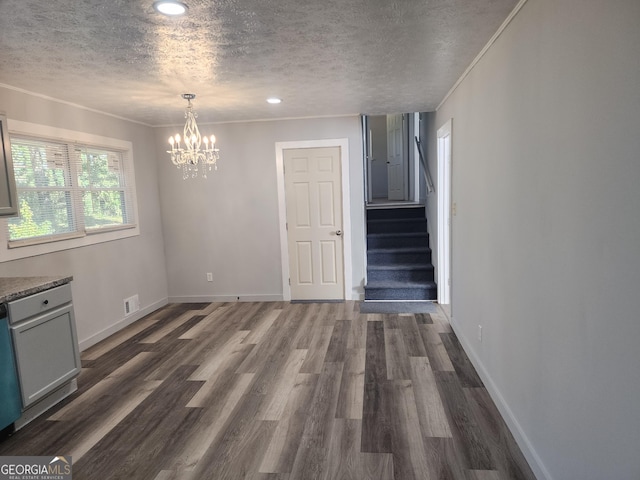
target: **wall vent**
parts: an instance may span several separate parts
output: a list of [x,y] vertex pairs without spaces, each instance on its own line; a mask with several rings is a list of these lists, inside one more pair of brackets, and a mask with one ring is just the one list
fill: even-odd
[[134,295],[134,296],[124,299],[124,311],[125,317],[130,315],[135,312],[139,310],[139,301],[138,294]]

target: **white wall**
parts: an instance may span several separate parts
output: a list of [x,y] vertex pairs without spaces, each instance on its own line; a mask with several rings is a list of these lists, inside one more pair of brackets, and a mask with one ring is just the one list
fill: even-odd
[[[17,120],[125,140],[132,142],[136,177],[140,236],[8,262],[0,263],[0,276],[73,275],[72,288],[79,341],[83,349],[91,345],[144,314],[167,302],[167,286],[160,213],[154,132],[152,128],[8,89],[0,87],[0,108],[10,120]],[[138,293],[142,311],[124,319],[123,299]],[[0,228],[6,228],[6,221],[0,219]]]
[[[434,129],[453,117],[453,199],[457,204],[457,215],[453,220],[453,322],[456,330],[521,441],[540,478],[594,480],[640,478],[640,86],[640,3],[636,0],[529,0],[486,54],[438,111]],[[483,343],[476,341],[477,324],[483,324]]]
[[[221,157],[218,170],[208,174],[208,179],[182,179],[182,172],[172,165],[166,152],[168,136],[182,131],[182,126],[157,129],[156,138],[158,155],[163,226],[168,274],[170,301],[209,301],[234,299],[238,296],[243,300],[281,300],[283,295],[276,171],[276,142],[348,138],[349,144],[351,194],[351,211],[343,214],[351,216],[351,224],[353,284],[347,287],[347,298],[361,298],[364,275],[364,209],[362,143],[359,116],[207,125],[199,125],[202,134],[214,133],[218,139]],[[206,272],[213,272],[214,282],[206,282]]]

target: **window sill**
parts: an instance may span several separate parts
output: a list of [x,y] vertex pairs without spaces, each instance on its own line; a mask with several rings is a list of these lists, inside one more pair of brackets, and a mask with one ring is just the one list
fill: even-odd
[[109,232],[126,230],[130,229],[137,228],[137,224],[126,224],[122,225],[117,225],[101,227],[87,228],[85,233],[88,235],[94,235]]
[[[4,244],[5,248],[0,248],[0,263],[67,250],[89,246],[136,236],[140,235],[140,230],[138,225],[129,225],[121,227],[100,230],[89,232],[85,235],[78,236],[74,235],[56,239],[56,240],[51,239],[34,243],[34,241],[16,242],[12,242],[11,248],[7,248],[8,242],[6,236],[7,229],[5,224],[4,228],[0,227],[0,245]],[[0,220],[0,223],[6,223],[6,220]],[[17,243],[23,243],[18,246]]]

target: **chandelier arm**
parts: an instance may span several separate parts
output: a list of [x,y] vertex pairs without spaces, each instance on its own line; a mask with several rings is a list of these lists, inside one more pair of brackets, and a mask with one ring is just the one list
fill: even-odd
[[[171,149],[166,151],[170,156],[171,162],[179,168],[182,167],[183,173],[183,179],[188,178],[190,172],[192,178],[198,176],[199,166],[203,178],[207,178],[206,171],[208,166],[209,171],[213,168],[217,170],[217,162],[219,159],[219,150],[216,146],[216,140],[214,135],[211,135],[211,139],[204,137],[204,149],[202,146],[203,140],[196,121],[197,113],[193,110],[193,106],[191,100],[195,98],[195,94],[183,94],[182,97],[187,100],[188,104],[185,113],[185,124],[182,138],[177,134],[169,139]],[[181,145],[181,140],[184,140],[184,146]]]

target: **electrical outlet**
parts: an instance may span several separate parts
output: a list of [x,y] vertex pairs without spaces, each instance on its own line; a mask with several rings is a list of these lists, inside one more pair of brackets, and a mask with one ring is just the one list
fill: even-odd
[[482,342],[482,325],[478,325],[478,329],[477,336],[479,342]]
[[208,273],[206,274],[207,280],[208,282],[212,282],[213,281],[213,277],[212,273]]

